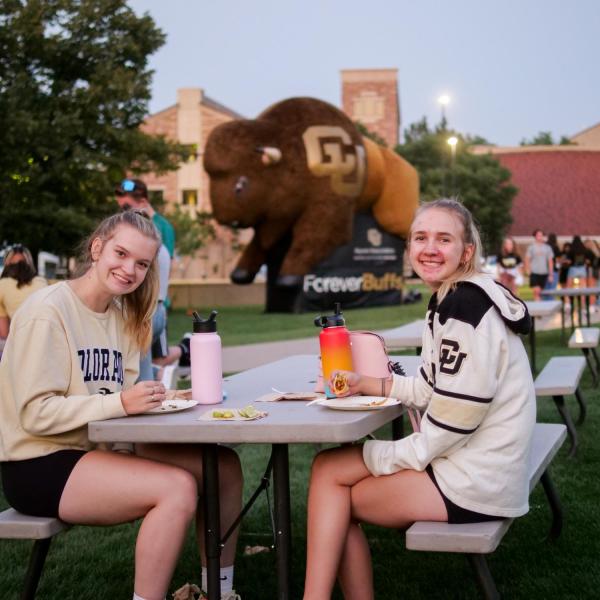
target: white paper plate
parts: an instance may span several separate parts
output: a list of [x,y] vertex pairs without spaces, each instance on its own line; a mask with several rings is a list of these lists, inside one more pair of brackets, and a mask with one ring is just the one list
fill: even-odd
[[377,410],[400,404],[395,398],[388,398],[382,403],[383,397],[367,396],[354,396],[336,399],[326,399],[317,401],[316,404],[335,410]]
[[161,406],[152,409],[143,414],[161,414],[180,411],[185,410],[197,405],[199,401],[193,400],[172,399],[174,400],[165,400]]

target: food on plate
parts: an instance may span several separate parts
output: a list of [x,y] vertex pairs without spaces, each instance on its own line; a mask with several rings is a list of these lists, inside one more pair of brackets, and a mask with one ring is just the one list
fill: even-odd
[[233,411],[229,410],[214,410],[212,413],[212,417],[218,419],[229,419],[234,418],[234,414]]
[[252,405],[248,405],[248,406],[238,410],[238,413],[241,417],[246,418],[254,418],[260,415],[261,413],[255,409]]
[[333,380],[333,390],[336,395],[341,395],[347,393],[349,390],[348,379],[346,374],[338,372],[335,376]]

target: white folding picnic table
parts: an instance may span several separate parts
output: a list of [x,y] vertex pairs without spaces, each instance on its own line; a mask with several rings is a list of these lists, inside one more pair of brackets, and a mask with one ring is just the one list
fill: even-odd
[[549,300],[545,301],[524,301],[529,313],[532,318],[532,327],[529,335],[530,345],[530,354],[532,370],[534,375],[537,374],[536,359],[536,344],[535,329],[536,319],[546,317],[552,316],[560,311],[562,305],[559,300]]
[[[290,599],[289,583],[291,552],[291,517],[289,483],[288,444],[296,443],[354,442],[393,420],[398,423],[404,409],[398,405],[376,410],[354,411],[339,411],[316,405],[308,406],[306,401],[284,401],[253,404],[257,408],[269,412],[265,418],[254,421],[210,421],[197,419],[207,411],[222,407],[243,407],[274,388],[284,391],[309,391],[313,389],[318,370],[318,358],[314,354],[289,357],[228,377],[224,384],[228,397],[224,405],[199,405],[189,410],[175,413],[143,415],[93,422],[88,427],[90,440],[98,442],[203,443],[204,502],[208,577],[208,599],[215,600],[220,598],[219,576],[220,530],[217,443],[266,443],[272,445],[272,453],[275,501],[276,553],[279,600]],[[416,373],[421,360],[417,357],[403,357],[398,358],[408,376]]]

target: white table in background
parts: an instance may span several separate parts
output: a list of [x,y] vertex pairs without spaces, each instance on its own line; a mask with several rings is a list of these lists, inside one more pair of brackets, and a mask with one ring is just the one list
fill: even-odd
[[[534,374],[537,374],[536,359],[536,350],[535,323],[537,318],[550,317],[558,313],[561,309],[562,303],[558,300],[549,300],[545,301],[524,301],[529,313],[532,318],[532,325],[529,337],[530,343],[530,354],[532,370]],[[562,324],[564,325],[564,314]]]
[[425,325],[425,319],[421,319],[402,325],[398,327],[386,330],[376,332],[384,338],[387,348],[392,351],[407,348],[415,348],[418,356],[420,354],[422,343],[422,336]]

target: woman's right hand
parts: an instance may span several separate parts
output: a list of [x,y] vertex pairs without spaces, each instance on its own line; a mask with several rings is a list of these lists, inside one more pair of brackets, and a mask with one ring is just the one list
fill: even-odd
[[[361,394],[360,386],[361,382],[361,375],[353,372],[337,370],[332,372],[329,381],[329,389],[332,390],[336,397],[343,397],[357,395]],[[338,375],[344,377],[348,388],[340,392],[336,389],[335,380]]]
[[137,383],[130,389],[121,392],[121,401],[127,415],[144,413],[161,405],[166,398],[166,391],[164,386],[161,382],[153,381],[142,381]]

